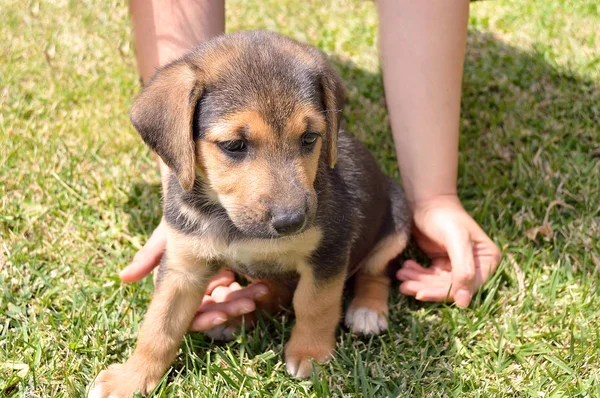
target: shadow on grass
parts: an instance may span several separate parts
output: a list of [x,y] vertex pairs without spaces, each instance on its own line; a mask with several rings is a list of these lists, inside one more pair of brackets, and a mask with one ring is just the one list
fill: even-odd
[[[556,237],[572,236],[568,226],[578,219],[594,214],[594,201],[586,192],[599,192],[598,183],[589,172],[597,163],[597,126],[600,121],[598,106],[599,90],[595,83],[557,69],[544,60],[544,49],[539,47],[530,52],[511,47],[488,34],[470,30],[469,35],[463,86],[459,182],[459,192],[466,208],[504,251],[518,255],[518,246],[539,249],[550,246],[565,248],[565,243]],[[463,350],[469,350],[468,333],[501,312],[498,302],[498,290],[517,289],[516,280],[502,264],[496,276],[476,297],[470,311],[457,310],[449,306],[419,303],[400,296],[394,287],[388,334],[371,340],[360,340],[344,330],[338,335],[338,352],[325,381],[313,380],[314,392],[318,395],[360,393],[373,396],[414,395],[444,396],[477,387],[477,380],[466,381],[455,377],[455,367],[460,366]],[[398,176],[393,142],[387,121],[381,74],[369,72],[334,57],[332,61],[346,83],[348,99],[344,114],[346,129],[364,141],[387,174]],[[148,236],[160,218],[160,194],[157,185],[138,184],[132,188],[126,210],[131,216],[130,232]],[[271,348],[276,354],[275,362],[256,363],[258,374],[271,369],[281,356],[284,342],[289,334],[289,329],[276,322],[242,337],[245,354],[252,358]],[[551,221],[554,233],[531,240],[524,239],[523,231],[540,225],[550,203],[557,199],[568,206],[557,206]],[[193,355],[194,351],[213,347],[210,342],[194,337],[184,349],[185,355]],[[413,244],[405,256],[423,258]],[[186,367],[187,360],[180,358],[176,366],[176,373]],[[565,253],[575,258],[581,253],[567,247]]]
[[128,201],[125,205],[124,210],[129,216],[129,230],[132,235],[145,235],[149,236],[160,221],[162,213],[162,204],[161,187],[159,182],[153,184],[149,184],[144,182],[140,182],[133,185],[129,193]]

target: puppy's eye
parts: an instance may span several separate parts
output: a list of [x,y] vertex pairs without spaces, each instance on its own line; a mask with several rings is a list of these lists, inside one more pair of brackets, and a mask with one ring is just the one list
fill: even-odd
[[303,146],[306,147],[311,146],[315,143],[319,136],[319,134],[310,132],[303,134],[301,141]]
[[218,145],[221,149],[227,152],[234,153],[243,153],[247,151],[247,145],[245,141],[243,140],[234,140],[230,141],[227,141],[219,142]]

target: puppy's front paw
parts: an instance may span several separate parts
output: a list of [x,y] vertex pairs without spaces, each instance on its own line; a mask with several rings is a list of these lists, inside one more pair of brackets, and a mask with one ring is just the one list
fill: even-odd
[[138,372],[133,370],[126,364],[113,364],[99,374],[93,384],[88,394],[88,398],[130,398],[138,391],[145,395],[155,387],[160,379],[156,380],[152,380],[143,372]]
[[345,325],[355,334],[366,335],[376,335],[388,329],[388,323],[384,314],[368,307],[362,307],[352,308],[352,307],[347,310],[345,318]]
[[332,358],[334,351],[334,344],[329,344],[322,342],[305,342],[308,344],[301,344],[296,340],[293,339],[287,344],[285,352],[286,368],[289,374],[297,378],[308,378],[312,373],[313,369],[312,362],[314,361],[320,364],[325,364]]

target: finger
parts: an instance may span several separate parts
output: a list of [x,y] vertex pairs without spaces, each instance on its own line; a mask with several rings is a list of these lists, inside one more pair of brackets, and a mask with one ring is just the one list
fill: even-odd
[[215,275],[211,280],[207,287],[206,294],[210,295],[217,286],[228,286],[235,281],[235,275],[231,270],[225,269]]
[[484,284],[495,271],[502,258],[501,250],[497,246],[473,219],[470,225],[469,230],[473,243],[473,254],[475,258],[475,266],[480,269],[481,280],[480,286]]
[[234,291],[241,290],[242,288],[242,287],[238,282],[234,282],[229,285],[230,290]]
[[427,281],[435,281],[440,279],[439,275],[429,272],[425,272],[425,273],[420,270],[410,269],[406,268],[402,268],[396,272],[396,277],[401,281],[418,281],[423,283],[427,283]]
[[438,263],[434,263],[431,267],[427,268],[420,267],[406,268],[402,268],[397,271],[396,275],[399,280],[418,280],[427,283],[432,283],[445,286],[450,287],[452,282],[452,276],[451,272],[446,270]]
[[241,298],[235,300],[218,303],[208,304],[204,306],[201,310],[200,314],[204,313],[208,313],[217,312],[224,313],[229,318],[233,318],[250,313],[256,310],[256,306],[254,300],[247,298]]
[[138,252],[134,257],[133,261],[119,273],[119,278],[124,282],[130,283],[139,281],[148,275],[159,263],[166,246],[166,236],[161,225],[159,225],[154,231],[146,243]]
[[447,257],[437,257],[432,259],[432,264],[428,267],[424,267],[420,265],[420,264],[413,260],[407,260],[403,263],[402,268],[412,269],[422,273],[433,274],[437,275],[450,273],[452,269],[451,267],[449,258]]
[[222,311],[212,311],[210,312],[205,312],[197,314],[193,320],[190,326],[190,331],[198,332],[202,332],[208,330],[221,324],[227,321],[227,314]]
[[248,286],[244,288],[237,290],[233,290],[223,287],[219,287],[215,290],[211,296],[215,302],[219,302],[232,301],[240,299],[248,299],[255,300],[265,296],[269,293],[269,289],[265,284],[261,283],[256,283]]
[[460,307],[465,307],[469,305],[472,295],[476,288],[475,283],[476,273],[473,255],[473,246],[469,235],[466,231],[462,233],[457,233],[453,231],[450,233],[446,234],[446,246],[452,267],[452,289],[454,302]]
[[431,286],[425,287],[417,292],[415,298],[420,301],[439,302],[444,302],[452,300],[451,292],[448,286],[441,285],[439,286]]
[[228,286],[219,286],[215,287],[211,294],[211,296],[215,302],[220,303],[220,302],[224,302],[231,291]]
[[417,292],[423,288],[423,284],[417,281],[405,281],[400,284],[399,289],[400,292],[405,295],[412,296],[414,297],[417,293]]
[[423,267],[414,260],[406,260],[402,266],[396,273],[399,280],[399,275],[401,275],[408,272],[412,272],[421,274],[432,275],[436,275],[440,273],[440,272],[444,273],[446,271],[440,269],[439,265],[435,267],[433,266],[427,268]]
[[411,259],[409,259],[404,262],[401,269],[411,269],[424,273],[434,273],[434,270],[430,268],[426,268],[421,266],[420,264],[415,261]]
[[425,283],[418,281],[407,281],[400,284],[400,293],[414,297],[418,300],[423,301],[444,302],[452,299],[448,283],[438,284]]
[[215,304],[217,302],[209,295],[204,295],[200,306],[198,310],[198,312],[201,312],[203,307],[205,307],[211,304]]
[[490,240],[488,239],[483,242],[476,242],[473,248],[475,259],[475,265],[480,271],[481,280],[480,282],[482,286],[495,271],[501,259],[501,253],[498,247]]
[[475,264],[476,262],[476,274],[477,272],[475,284],[477,289],[484,285],[495,271],[495,267],[491,265],[491,264],[487,262],[483,263],[479,263],[476,257]]
[[452,272],[452,267],[449,256],[445,256],[443,257],[437,257],[432,259],[432,265],[428,268],[432,270],[437,274],[448,274]]

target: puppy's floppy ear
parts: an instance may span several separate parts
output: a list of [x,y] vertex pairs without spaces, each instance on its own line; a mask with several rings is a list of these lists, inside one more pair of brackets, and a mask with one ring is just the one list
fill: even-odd
[[158,71],[134,102],[130,112],[130,120],[147,145],[156,152],[175,174],[182,188],[187,191],[192,188],[195,178],[195,143],[193,139],[193,121],[195,107],[204,89],[204,85],[201,70],[193,65],[192,61],[182,58],[166,66]]
[[323,99],[327,123],[327,145],[328,163],[331,168],[335,166],[337,159],[337,140],[345,97],[345,92],[343,84],[340,78],[331,66],[327,65],[324,69],[321,78],[321,86],[323,94]]

